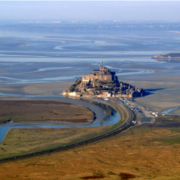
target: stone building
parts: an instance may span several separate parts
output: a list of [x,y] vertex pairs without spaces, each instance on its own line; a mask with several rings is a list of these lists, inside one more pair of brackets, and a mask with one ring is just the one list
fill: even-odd
[[100,70],[94,70],[91,74],[82,76],[82,85],[92,84],[93,88],[95,86],[96,82],[96,80],[104,82],[116,82],[117,80],[117,75],[116,77],[115,72],[113,72],[109,69],[104,67],[103,62],[104,61],[102,61],[101,65],[99,69]]
[[142,89],[137,89],[133,86],[129,84],[123,82],[119,82],[115,72],[113,72],[109,69],[103,66],[103,60],[99,69],[100,70],[95,70],[90,74],[82,76],[82,78],[77,80],[76,81],[72,86],[63,92],[63,95],[81,97],[79,96],[89,97],[93,97],[91,96],[98,97],[130,97],[128,98],[143,96],[146,92]]

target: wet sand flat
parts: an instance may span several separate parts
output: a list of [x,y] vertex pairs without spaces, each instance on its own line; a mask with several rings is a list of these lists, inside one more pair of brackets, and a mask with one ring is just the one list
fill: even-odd
[[60,83],[54,83],[38,84],[30,84],[26,85],[23,89],[24,93],[29,94],[39,94],[48,95],[57,94],[61,94],[62,92],[63,91],[68,88],[74,83],[72,82],[62,82]]
[[164,110],[168,109],[172,107],[180,106],[180,93],[179,91],[180,87],[180,83],[170,82],[166,82],[161,80],[161,81],[158,82],[154,81],[128,81],[128,82],[143,88],[147,90],[148,95],[144,97],[137,98],[133,99],[138,103],[153,110],[154,111],[158,111],[160,112]]
[[180,115],[180,109],[178,109],[174,111],[173,110],[172,114],[176,114]]
[[60,95],[62,92],[64,90],[71,86],[73,82],[59,82],[55,83],[48,83],[24,84],[0,84],[0,91],[1,93],[12,94],[17,94],[21,95],[25,94],[44,95],[51,95],[55,94]]

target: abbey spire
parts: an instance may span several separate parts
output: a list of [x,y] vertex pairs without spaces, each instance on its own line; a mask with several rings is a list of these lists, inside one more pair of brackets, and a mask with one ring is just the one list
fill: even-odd
[[101,63],[101,67],[104,67],[103,60],[102,58]]

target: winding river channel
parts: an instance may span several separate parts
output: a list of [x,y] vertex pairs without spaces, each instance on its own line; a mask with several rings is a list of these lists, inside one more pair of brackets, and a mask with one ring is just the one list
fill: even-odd
[[[94,121],[91,123],[72,123],[56,122],[52,121],[36,122],[17,122],[19,123],[14,122],[10,122],[3,124],[0,125],[0,141],[1,143],[8,131],[9,130],[15,128],[56,128],[54,129],[61,128],[74,128],[93,127],[106,126],[114,124],[118,122],[120,118],[119,114],[111,107],[103,103],[97,103],[91,100],[91,103],[89,102],[76,99],[72,99],[66,98],[62,96],[50,96],[32,95],[17,95],[18,97],[27,97],[39,99],[46,98],[46,100],[52,100],[62,102],[67,102],[78,105],[86,107],[95,113],[96,117]],[[15,95],[17,94],[4,94],[2,95],[17,96]],[[107,111],[110,113],[105,113],[105,111]]]

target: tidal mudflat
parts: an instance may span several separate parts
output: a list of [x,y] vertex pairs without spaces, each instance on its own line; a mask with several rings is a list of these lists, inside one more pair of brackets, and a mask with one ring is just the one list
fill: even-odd
[[0,55],[0,92],[1,98],[9,98],[17,99],[17,95],[45,95],[58,95],[72,83],[83,75],[91,73],[93,69],[98,69],[102,57],[106,66],[116,72],[120,81],[131,83],[137,87],[146,89],[149,93],[147,97],[135,99],[136,103],[140,103],[156,111],[162,112],[167,109],[176,107],[180,105],[178,88],[179,90],[180,63],[158,62],[151,57],[158,54],[165,54],[179,51],[179,44],[180,33],[153,31],[132,31],[128,32],[122,31],[114,33],[113,31],[91,33],[89,32],[80,33],[76,32],[72,33],[65,33],[45,32],[39,33],[32,31],[31,34],[25,31],[14,31],[12,26],[12,30],[0,31],[1,46]]

